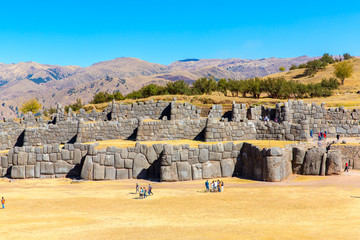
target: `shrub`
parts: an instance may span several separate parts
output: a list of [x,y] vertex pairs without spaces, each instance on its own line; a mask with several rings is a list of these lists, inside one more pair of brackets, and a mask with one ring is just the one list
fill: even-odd
[[20,110],[23,114],[30,112],[33,112],[31,113],[36,114],[42,107],[42,105],[38,102],[36,98],[33,98],[23,104]]

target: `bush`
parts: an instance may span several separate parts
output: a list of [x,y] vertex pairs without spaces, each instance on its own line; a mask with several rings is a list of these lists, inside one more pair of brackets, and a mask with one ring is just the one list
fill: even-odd
[[76,103],[69,105],[65,106],[65,111],[68,112],[69,112],[69,108],[70,108],[74,111],[77,111],[81,109],[81,107],[82,109],[84,105],[81,100],[82,99],[76,99]]
[[36,114],[42,107],[42,105],[38,102],[36,98],[33,98],[23,104],[20,110],[23,114],[30,112],[33,112],[31,113]]
[[123,100],[125,99],[121,92],[117,91],[112,94],[110,94],[107,92],[99,92],[96,94],[94,96],[93,100],[90,101],[90,103],[95,104],[103,103],[105,102],[109,102],[113,100],[113,99],[118,100]]

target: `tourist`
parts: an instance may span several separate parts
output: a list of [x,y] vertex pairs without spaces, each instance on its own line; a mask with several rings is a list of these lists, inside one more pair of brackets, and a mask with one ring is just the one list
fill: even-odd
[[140,193],[139,189],[140,187],[138,183],[136,183],[136,193],[134,194],[139,193]]
[[5,199],[6,198],[2,197],[1,201],[2,207],[2,209],[5,209]]
[[148,186],[148,194],[149,196],[154,194],[152,192],[152,187],[150,183]]
[[139,192],[139,196],[141,200],[143,197],[143,188],[140,188]]
[[221,182],[219,180],[218,185],[218,192],[221,192]]
[[324,131],[324,138],[325,140],[327,136],[327,132],[325,131]]
[[262,116],[261,117],[260,115],[259,120],[262,121]]
[[321,141],[321,132],[319,132],[318,135],[318,140]]
[[338,134],[336,136],[338,142],[340,139],[340,134]]
[[348,166],[348,162],[345,163],[345,168],[344,172],[348,172],[349,167]]
[[205,183],[206,189],[206,191],[209,191],[209,184],[208,179]]
[[214,181],[212,181],[211,186],[211,192],[213,192],[215,187],[215,185]]
[[143,188],[144,192],[144,198],[148,197],[147,196],[147,192],[145,187]]
[[221,192],[225,191],[224,190],[224,183],[225,182],[221,181],[221,189],[222,187]]
[[311,128],[310,133],[311,138],[313,138],[313,130]]

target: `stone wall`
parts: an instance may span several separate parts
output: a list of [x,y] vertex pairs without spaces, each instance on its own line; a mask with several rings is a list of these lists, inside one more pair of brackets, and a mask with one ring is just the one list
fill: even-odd
[[9,122],[0,122],[0,150],[8,149],[14,147],[21,136],[22,135],[25,128],[25,125],[10,120]]
[[67,143],[73,139],[75,140],[76,136],[78,132],[78,121],[73,120],[69,119],[64,121],[58,122],[55,124],[42,124],[36,127],[30,127],[25,129],[24,134],[24,141],[23,146],[39,146],[47,144],[51,144],[58,143],[63,144]]
[[207,120],[203,119],[193,120],[188,119],[186,120],[173,120],[151,121],[141,121],[138,128],[136,140],[141,141],[161,141],[168,140],[191,139],[203,139],[204,137],[202,135],[205,128]]
[[187,145],[171,146],[173,145],[164,145],[164,151],[161,160],[161,181],[182,181],[204,179],[212,179],[216,178],[236,176],[254,179],[264,181],[281,181],[289,177],[292,171],[291,166],[292,154],[290,154],[291,150],[284,150],[279,148],[263,149],[262,150],[255,146],[245,143],[234,144],[233,142],[228,142],[224,144],[222,143],[211,145],[200,144],[198,148],[191,148]]
[[196,148],[191,148],[187,145],[180,145],[174,146],[167,144],[157,144],[149,146],[138,143],[134,146],[122,149],[113,147],[100,150],[95,149],[96,145],[66,144],[61,150],[57,144],[40,147],[17,147],[10,149],[8,153],[0,155],[1,162],[0,171],[1,176],[8,175],[12,178],[43,178],[66,177],[79,177],[90,180],[106,180],[136,178],[160,179],[162,181],[181,181],[235,176],[264,181],[281,181],[289,177],[292,172],[303,174],[320,175],[341,173],[342,169],[341,153],[333,149],[317,148],[305,149],[300,145],[288,146],[282,149],[277,147],[260,149],[259,147],[246,143],[238,143],[228,142],[209,145],[201,144]]
[[201,110],[197,108],[197,107],[191,104],[186,102],[186,103],[171,102],[171,114],[170,119],[172,120],[176,120],[195,119],[200,119],[200,114]]
[[272,122],[254,121],[250,121],[246,120],[241,122],[236,122],[232,121],[230,122],[224,121],[224,122],[214,119],[209,119],[205,132],[205,141],[211,142],[222,141],[234,141],[238,140],[261,139],[267,140],[267,139],[300,141],[309,139],[309,128],[307,120],[303,120],[298,124],[289,124],[286,122],[280,123]]
[[111,121],[89,122],[84,122],[80,120],[78,132],[78,137],[77,135],[76,141],[80,143],[98,141],[102,140],[115,139],[127,139],[131,137],[136,134],[136,130],[138,127],[138,119],[119,119],[119,121]]

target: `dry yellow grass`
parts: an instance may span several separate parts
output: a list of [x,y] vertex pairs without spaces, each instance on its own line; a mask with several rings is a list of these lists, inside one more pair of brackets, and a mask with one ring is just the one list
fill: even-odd
[[[137,142],[151,146],[151,145],[160,143],[165,144],[178,145],[189,144],[189,146],[193,148],[197,148],[199,144],[210,144],[208,145],[219,143],[217,142],[207,142],[191,140],[179,140],[157,141],[136,141],[120,139],[116,139],[112,140],[109,140],[99,141],[95,142],[99,144],[96,148],[97,149],[102,149],[113,146],[119,148],[134,147],[136,143]],[[234,141],[235,144],[242,142],[245,142],[250,143],[259,147],[262,148],[266,147],[269,148],[269,141],[267,140],[244,140],[240,141]],[[285,141],[271,140],[270,143],[270,147],[283,147],[290,144],[297,143],[296,141]],[[84,144],[91,144],[96,143],[94,142],[88,142]],[[221,142],[224,143],[228,141],[226,141]]]
[[34,180],[0,181],[1,193],[6,199],[6,209],[0,209],[0,239],[143,239],[239,239],[274,240],[291,239],[295,240],[312,239],[320,240],[337,239],[360,239],[360,217],[358,213],[360,209],[359,183],[360,176],[337,176],[323,178],[317,181],[312,181],[276,183],[266,183],[237,179],[224,179],[226,190],[222,193],[203,193],[203,181],[180,183],[152,183],[155,195],[144,199],[136,199],[134,188],[136,182],[146,185],[150,182],[133,180],[119,181],[85,182],[73,184],[68,179]]

